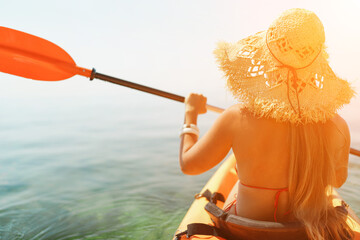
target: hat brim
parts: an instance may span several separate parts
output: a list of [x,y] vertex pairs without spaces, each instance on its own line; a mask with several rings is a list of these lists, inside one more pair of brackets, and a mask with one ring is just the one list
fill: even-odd
[[[330,67],[327,60],[327,54],[325,49],[319,54],[312,64],[305,68],[296,70],[297,77],[295,81],[288,68],[285,67],[274,58],[269,51],[266,44],[266,31],[263,31],[234,43],[220,42],[214,52],[221,70],[223,70],[227,79],[227,85],[232,94],[257,116],[274,118],[278,121],[287,121],[293,123],[301,123],[324,122],[333,117],[339,108],[348,103],[354,95],[354,91],[348,82],[336,76]],[[295,109],[300,109],[300,114]]]

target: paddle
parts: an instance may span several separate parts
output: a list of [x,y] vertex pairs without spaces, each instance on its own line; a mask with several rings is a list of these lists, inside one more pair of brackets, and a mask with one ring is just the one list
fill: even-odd
[[[68,53],[58,46],[51,42],[33,35],[5,27],[0,27],[0,71],[10,74],[30,79],[46,81],[57,81],[67,79],[75,75],[79,75],[90,78],[90,80],[99,79],[152,94],[184,103],[185,97],[160,90],[102,74],[96,72],[94,68],[91,70],[76,66],[76,63]],[[212,111],[221,113],[225,110],[211,105],[207,105],[207,109]],[[360,156],[360,151],[355,149],[351,148],[349,153]]]
[[[61,48],[53,43],[39,37],[9,28],[0,27],[0,71],[19,76],[36,80],[49,81],[57,81],[67,79],[75,75],[81,75],[93,79],[98,79],[117,84],[170,99],[184,103],[185,97],[142,85],[134,83],[121,79],[98,73],[94,69],[90,70],[85,68],[78,67],[70,55]],[[222,109],[208,104],[206,109],[217,112],[222,112]]]

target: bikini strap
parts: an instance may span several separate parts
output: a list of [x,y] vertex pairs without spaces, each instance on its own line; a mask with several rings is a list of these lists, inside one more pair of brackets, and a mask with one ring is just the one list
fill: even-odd
[[[276,223],[277,221],[277,214],[278,204],[279,198],[281,193],[285,191],[288,191],[288,188],[283,188],[285,189],[278,190],[276,193],[274,205],[274,219]],[[287,213],[285,215],[289,213],[287,211]]]
[[248,185],[241,182],[239,183],[242,184],[242,185],[247,187],[252,188],[267,190],[282,191],[288,191],[288,190],[287,186],[286,188],[273,188],[261,187]]

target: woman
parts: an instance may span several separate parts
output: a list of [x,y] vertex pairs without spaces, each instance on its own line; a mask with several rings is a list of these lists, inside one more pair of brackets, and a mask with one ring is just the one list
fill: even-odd
[[322,23],[313,12],[302,9],[290,9],[281,14],[270,26],[268,30],[253,35],[234,44],[220,43],[215,53],[221,69],[225,72],[229,89],[242,103],[231,107],[221,114],[212,127],[202,138],[198,140],[199,131],[196,125],[198,115],[206,112],[206,98],[201,95],[191,94],[186,98],[185,123],[181,134],[180,165],[183,172],[187,174],[200,174],[217,165],[232,148],[236,158],[239,181],[230,194],[225,204],[225,210],[236,215],[258,220],[283,222],[298,221],[302,222],[310,239],[342,239],[351,238],[352,233],[344,221],[344,213],[333,208],[327,193],[332,187],[339,188],[346,182],[350,139],[347,123],[335,112],[344,104],[349,102],[354,93],[348,83],[336,76],[328,65],[326,52],[324,48],[325,35]]

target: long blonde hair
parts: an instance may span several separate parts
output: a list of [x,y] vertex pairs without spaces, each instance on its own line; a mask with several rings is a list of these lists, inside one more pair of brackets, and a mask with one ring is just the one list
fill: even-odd
[[332,201],[331,197],[327,196],[326,192],[332,189],[331,185],[336,181],[334,154],[329,154],[328,143],[325,133],[326,124],[320,124],[290,125],[290,158],[289,195],[292,212],[297,219],[304,224],[308,237],[314,240],[332,239],[336,240],[345,239],[350,239],[353,235],[352,231],[345,222],[346,214],[336,210],[332,205]]

